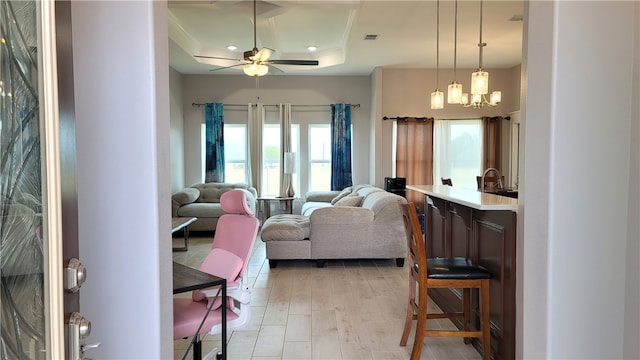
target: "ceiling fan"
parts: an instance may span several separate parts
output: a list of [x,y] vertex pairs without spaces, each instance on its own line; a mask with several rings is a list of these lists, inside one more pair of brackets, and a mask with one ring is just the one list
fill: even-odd
[[238,59],[200,55],[194,55],[194,57],[201,58],[239,61],[239,63],[235,65],[214,69],[210,71],[216,71],[239,66],[242,66],[244,73],[250,76],[262,76],[267,74],[270,68],[280,72],[283,72],[272,64],[289,65],[316,66],[320,63],[316,60],[268,60],[274,52],[272,49],[264,47],[258,51],[257,46],[256,23],[256,0],[253,0],[253,32],[254,46],[252,50],[246,51],[244,53],[243,59]]

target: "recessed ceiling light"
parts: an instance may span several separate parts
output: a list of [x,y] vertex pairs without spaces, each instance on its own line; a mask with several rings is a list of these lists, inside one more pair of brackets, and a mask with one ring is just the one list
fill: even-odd
[[307,47],[308,51],[313,52],[314,52],[318,49],[317,48],[316,46],[309,46]]
[[237,50],[237,46],[233,45],[228,45],[227,48],[228,50],[233,51]]

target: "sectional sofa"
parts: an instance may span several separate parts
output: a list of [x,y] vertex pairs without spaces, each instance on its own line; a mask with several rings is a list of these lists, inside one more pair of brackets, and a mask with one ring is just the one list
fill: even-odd
[[293,259],[315,259],[318,266],[322,267],[327,259],[395,259],[397,266],[403,266],[407,251],[407,243],[404,225],[398,203],[406,203],[406,199],[371,185],[364,184],[351,186],[340,192],[311,192],[307,194],[300,215],[276,215],[266,220],[261,233],[261,238],[266,244],[266,254],[271,267],[275,267],[278,260]]

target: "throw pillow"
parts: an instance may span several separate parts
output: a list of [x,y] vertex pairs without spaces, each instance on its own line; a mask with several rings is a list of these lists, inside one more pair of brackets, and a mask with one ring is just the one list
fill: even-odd
[[331,204],[334,205],[341,199],[351,194],[352,190],[352,188],[350,187],[346,187],[348,188],[343,189],[339,194],[332,199]]
[[347,196],[341,199],[334,204],[334,206],[345,206],[356,207],[360,206],[361,202],[362,202],[363,198],[362,196],[352,195],[351,196]]

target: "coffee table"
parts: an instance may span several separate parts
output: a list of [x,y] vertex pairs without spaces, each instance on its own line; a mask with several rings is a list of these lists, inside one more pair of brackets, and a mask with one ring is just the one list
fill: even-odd
[[172,217],[172,234],[180,230],[184,230],[184,246],[178,248],[174,247],[172,251],[187,251],[188,249],[189,231],[188,226],[192,223],[198,219],[195,217]]

